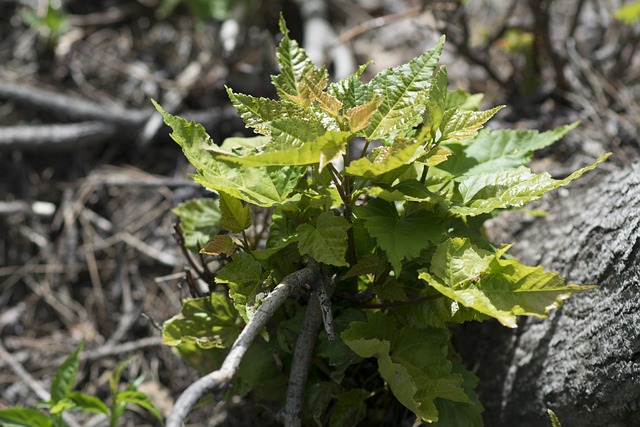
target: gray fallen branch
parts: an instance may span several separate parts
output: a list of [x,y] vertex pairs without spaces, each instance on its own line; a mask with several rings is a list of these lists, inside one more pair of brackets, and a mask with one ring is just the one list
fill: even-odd
[[285,277],[274,289],[264,301],[251,320],[245,327],[232,346],[220,369],[212,372],[201,378],[189,386],[177,400],[167,420],[166,427],[180,427],[190,411],[200,398],[210,392],[223,389],[229,386],[236,373],[243,358],[250,346],[276,311],[280,307],[295,288],[313,282],[319,273],[315,268],[308,266]]
[[333,340],[333,329],[330,302],[330,297],[335,288],[335,281],[328,280],[317,280],[313,287],[314,291],[307,307],[306,313],[297,338],[292,364],[289,374],[289,379],[285,407],[280,415],[286,427],[301,427],[301,416],[305,389],[311,360],[321,324],[324,323],[329,339]]
[[102,122],[91,121],[87,122],[62,124],[38,125],[28,125],[5,127],[0,127],[0,151],[13,150],[40,150],[45,149],[53,151],[74,148],[80,148],[102,142],[116,134],[118,130],[117,125]]
[[49,90],[0,79],[0,98],[12,100],[19,104],[49,111],[74,120],[94,120],[115,125],[120,128],[139,129],[149,116],[153,110],[128,110],[115,105],[109,106],[85,100],[78,99]]

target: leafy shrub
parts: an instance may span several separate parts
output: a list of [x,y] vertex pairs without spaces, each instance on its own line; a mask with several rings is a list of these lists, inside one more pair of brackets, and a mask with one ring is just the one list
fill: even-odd
[[[481,425],[481,405],[473,389],[478,380],[463,365],[450,342],[449,324],[494,318],[507,327],[516,327],[517,315],[544,317],[572,294],[590,288],[567,284],[556,274],[522,264],[507,253],[509,245],[494,245],[484,237],[483,223],[501,211],[518,208],[575,179],[605,159],[608,155],[560,180],[546,173],[534,174],[526,165],[535,150],[551,145],[575,127],[575,123],[545,133],[532,130],[479,130],[502,106],[478,112],[480,97],[461,90],[448,91],[447,68],[436,66],[445,41],[404,65],[383,71],[364,84],[360,79],[366,65],[345,80],[329,84],[327,69],[316,67],[293,39],[281,19],[282,40],[277,50],[281,73],[272,78],[279,100],[259,98],[226,90],[245,123],[259,135],[249,138],[228,138],[218,146],[200,125],[169,114],[155,104],[174,133],[170,134],[196,169],[193,179],[219,196],[181,204],[176,211],[183,220],[183,231],[191,249],[212,256],[218,263],[207,295],[185,301],[182,312],[164,324],[164,341],[205,371],[218,369],[246,324],[252,323],[276,284],[286,284],[295,274],[310,268],[318,280],[306,280],[313,291],[311,299],[303,293],[286,301],[250,348],[232,379],[221,385],[231,394],[248,394],[286,406],[287,373],[300,357],[295,351],[297,337],[305,335],[304,310],[319,295],[326,329],[312,338],[315,348],[308,374],[303,415],[294,414],[292,426],[303,420],[314,425],[398,424],[387,416],[398,402],[424,421],[444,425]],[[222,231],[211,236],[203,227]],[[330,304],[327,297],[336,288]]]

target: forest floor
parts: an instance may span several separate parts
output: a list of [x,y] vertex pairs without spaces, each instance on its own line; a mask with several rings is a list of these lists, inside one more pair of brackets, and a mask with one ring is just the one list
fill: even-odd
[[[158,325],[179,312],[188,291],[182,287],[185,263],[172,234],[176,218],[170,210],[182,201],[205,193],[187,178],[192,170],[150,104],[151,97],[170,111],[203,123],[214,140],[248,133],[227,100],[224,85],[255,96],[274,96],[268,77],[277,72],[274,57],[280,3],[293,36],[326,62],[335,76],[355,71],[354,66],[373,59],[365,78],[386,67],[399,65],[431,47],[443,32],[448,38],[441,64],[447,64],[451,86],[486,94],[482,107],[508,104],[492,126],[547,129],[581,119],[582,125],[554,147],[542,151],[534,161],[534,168],[562,177],[608,151],[614,152],[599,174],[637,161],[640,153],[640,24],[626,25],[612,17],[618,0],[559,1],[549,10],[531,10],[521,2],[471,2],[463,7],[456,1],[319,0],[320,18],[315,18],[297,2],[235,1],[239,6],[210,18],[181,6],[164,17],[160,0],[47,1],[43,0],[1,0],[0,5],[0,406],[33,405],[45,398],[35,392],[39,384],[47,389],[57,366],[84,340],[83,364],[77,380],[77,389],[106,398],[108,394],[107,374],[120,361],[135,355],[122,378],[129,382],[144,373],[143,389],[165,415],[180,392],[200,375],[163,344]],[[270,418],[263,408],[226,415],[237,403],[194,414],[192,425],[252,425],[256,417]],[[124,425],[153,425],[153,419],[138,410],[127,412]],[[81,425],[102,425],[100,418],[76,416]]]

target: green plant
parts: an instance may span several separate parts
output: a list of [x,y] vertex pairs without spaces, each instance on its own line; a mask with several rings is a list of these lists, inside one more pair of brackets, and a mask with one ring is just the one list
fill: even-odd
[[232,14],[233,8],[239,4],[249,2],[249,0],[162,0],[157,9],[157,13],[161,19],[164,19],[172,14],[179,5],[183,4],[188,8],[190,13],[197,21],[201,23],[210,19],[214,19],[219,21],[223,21],[229,18]]
[[7,427],[52,427],[67,426],[62,417],[66,411],[80,411],[90,413],[103,414],[107,416],[111,427],[115,427],[127,406],[131,404],[137,405],[147,410],[160,420],[163,418],[145,393],[136,390],[144,378],[140,377],[123,389],[119,389],[120,378],[122,371],[130,361],[125,361],[118,363],[109,378],[110,389],[112,397],[110,406],[97,397],[80,392],[72,390],[80,363],[80,354],[85,342],[81,342],[77,348],[57,369],[52,381],[49,401],[42,403],[41,407],[48,409],[49,416],[33,408],[17,407],[0,410],[0,425]]
[[[448,91],[446,67],[436,69],[444,38],[435,47],[402,66],[383,71],[366,84],[360,80],[366,65],[345,80],[329,84],[327,70],[316,67],[293,39],[281,19],[280,28],[284,37],[277,50],[281,73],[272,79],[280,99],[255,98],[226,89],[244,122],[260,135],[249,138],[229,138],[216,146],[201,125],[173,116],[155,104],[174,133],[170,134],[196,169],[193,179],[219,196],[181,204],[177,209],[191,250],[199,251],[204,265],[193,267],[208,278],[209,294],[185,301],[182,312],[163,324],[164,342],[177,348],[185,359],[211,373],[189,387],[178,400],[166,425],[179,426],[194,403],[209,390],[226,390],[227,394],[248,394],[285,406],[280,418],[288,425],[342,425],[400,423],[386,418],[401,403],[423,421],[444,425],[480,425],[482,407],[474,391],[476,377],[464,368],[450,342],[449,324],[494,318],[507,327],[516,327],[517,315],[545,317],[568,296],[590,288],[567,284],[556,274],[522,264],[507,253],[509,245],[494,246],[484,235],[483,223],[498,212],[518,208],[575,179],[605,159],[608,155],[560,180],[545,173],[535,174],[525,166],[535,150],[556,142],[577,124],[546,132],[514,130],[479,130],[501,107],[477,112],[480,97],[459,90]],[[210,272],[204,253],[218,263]],[[297,292],[307,285],[312,294]]]
[[40,12],[32,10],[23,13],[22,17],[24,22],[31,27],[37,29],[39,33],[49,44],[53,44],[57,43],[58,39],[68,31],[70,26],[69,23],[68,14],[63,10],[53,5],[49,0],[46,5],[46,9]]

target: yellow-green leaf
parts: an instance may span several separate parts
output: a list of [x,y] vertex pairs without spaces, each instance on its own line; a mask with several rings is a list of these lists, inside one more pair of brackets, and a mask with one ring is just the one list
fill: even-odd
[[223,227],[232,232],[237,233],[241,232],[251,226],[252,222],[251,213],[249,206],[243,205],[241,201],[233,197],[223,191],[219,192],[220,198],[220,208],[222,216],[221,223]]

